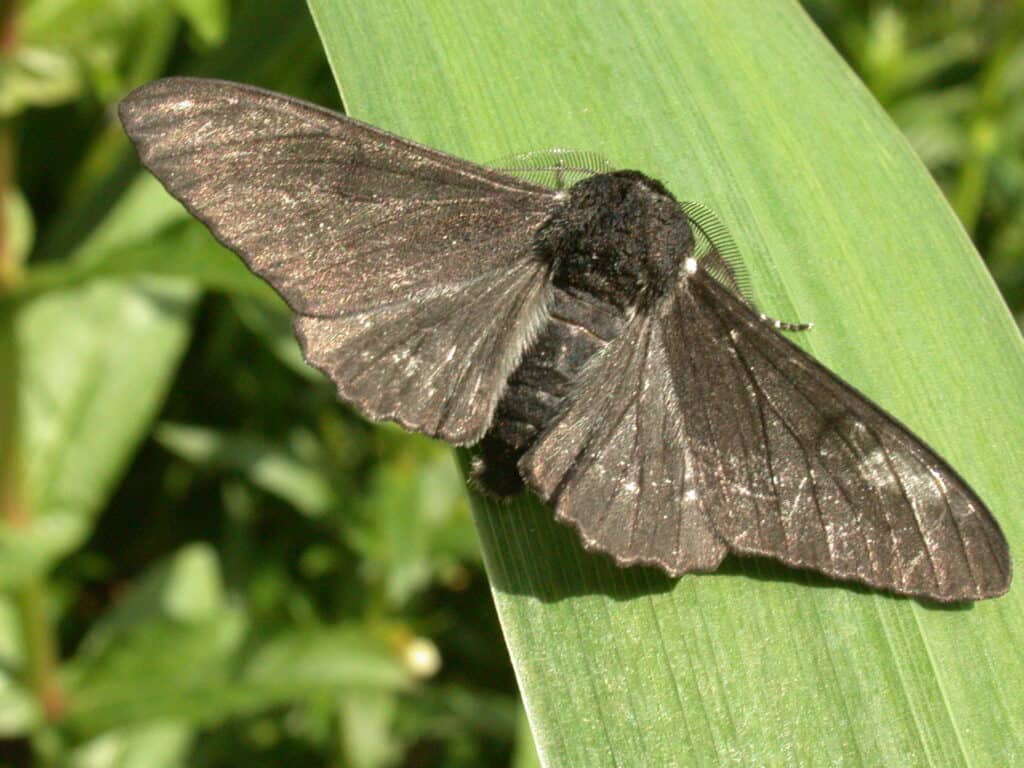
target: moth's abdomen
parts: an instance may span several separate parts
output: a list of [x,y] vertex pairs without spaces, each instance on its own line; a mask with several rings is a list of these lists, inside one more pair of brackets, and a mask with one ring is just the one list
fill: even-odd
[[532,246],[536,257],[550,266],[553,296],[549,306],[550,318],[509,379],[490,429],[481,442],[481,461],[473,473],[476,480],[495,495],[513,495],[524,488],[516,464],[559,414],[565,398],[576,385],[578,374],[592,357],[618,336],[638,309],[656,302],[675,286],[680,264],[692,249],[693,238],[685,213],[660,183],[634,171],[599,174],[577,183],[538,230]]
[[491,428],[480,443],[480,462],[476,468],[475,478],[487,491],[500,496],[514,495],[524,489],[517,467],[518,461],[560,411],[564,399],[569,393],[578,374],[591,358],[622,332],[627,318],[617,307],[585,295],[575,294],[556,285],[553,290],[549,319],[509,380],[495,413]]

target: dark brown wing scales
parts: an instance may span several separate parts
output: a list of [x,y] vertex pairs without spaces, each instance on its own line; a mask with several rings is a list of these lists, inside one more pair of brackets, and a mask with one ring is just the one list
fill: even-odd
[[673,347],[671,363],[679,396],[695,427],[686,435],[714,478],[707,507],[715,531],[738,553],[771,556],[793,565],[900,593],[947,601],[982,598],[1005,593],[1011,576],[1007,542],[982,502],[946,463],[898,423],[773,330],[754,311],[700,271],[678,289],[673,310],[662,321],[688,330],[689,348]]
[[[310,104],[250,86],[207,79],[167,78],[139,88],[121,102],[120,116],[144,163],[181,202],[282,295],[296,311],[310,314],[382,304],[421,288],[432,275],[455,285],[515,261],[516,253],[551,204],[552,192],[427,148]],[[493,247],[510,240],[510,247]]]
[[[171,78],[139,88],[121,103],[120,116],[143,161],[171,193],[283,296],[299,316],[297,323],[309,359],[333,378],[341,395],[374,417],[395,419],[408,428],[458,443],[475,442],[486,430],[503,387],[544,314],[546,268],[531,253],[531,238],[555,203],[552,191],[435,151],[310,104],[248,86],[214,80]],[[443,339],[430,336],[435,329],[448,333]]]
[[712,529],[705,504],[707,496],[699,492],[710,484],[690,439],[692,432],[688,409],[680,402],[669,363],[668,348],[683,342],[672,325],[641,315],[586,368],[561,415],[519,463],[525,482],[553,506],[558,519],[576,526],[587,548],[610,554],[619,565],[641,563],[659,566],[671,575],[715,569],[727,551],[724,543]]
[[488,425],[508,377],[518,363],[525,339],[531,339],[544,321],[549,289],[546,273],[531,262],[523,262],[508,269],[497,270],[449,292],[419,292],[391,304],[337,317],[298,317],[295,324],[306,359],[331,377],[343,398],[356,403],[371,420],[393,420],[410,429],[441,436],[453,443],[473,443],[483,435],[479,425]]

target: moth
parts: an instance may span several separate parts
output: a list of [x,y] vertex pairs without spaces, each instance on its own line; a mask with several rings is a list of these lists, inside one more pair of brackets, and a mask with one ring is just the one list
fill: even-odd
[[557,519],[575,527],[586,549],[609,554],[618,565],[650,564],[673,576],[715,570],[728,552],[763,557],[895,593],[946,602],[1000,596],[1010,584],[1011,563],[1006,540],[985,505],[952,468],[905,427],[787,340],[779,331],[800,328],[766,318],[744,292],[737,266],[661,183],[637,171],[598,172],[561,189],[449,156],[314,105],[249,86],[207,79],[169,78],[138,88],[120,103],[120,117],[144,164],[180,202],[289,303],[304,356],[335,383],[339,396],[373,420],[387,420],[456,445],[478,445],[477,482],[493,494],[507,496],[528,488],[548,503]]

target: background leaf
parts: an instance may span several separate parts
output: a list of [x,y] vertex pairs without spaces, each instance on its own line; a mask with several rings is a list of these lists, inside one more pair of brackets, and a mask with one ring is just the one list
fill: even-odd
[[68,765],[72,768],[174,768],[187,765],[187,758],[193,735],[187,726],[171,721],[154,721],[141,726],[108,731],[78,747],[69,757]]
[[107,497],[153,417],[188,340],[189,318],[197,295],[188,285],[152,281],[137,285],[92,283],[78,290],[55,294],[35,302],[19,316],[18,341],[23,352],[22,399],[27,487],[31,505],[38,513],[27,526],[18,524],[14,530],[0,526],[0,543],[8,587],[37,575],[54,560],[79,545],[91,529],[91,519]]
[[243,646],[246,618],[243,610],[225,596],[215,553],[205,546],[195,545],[178,552],[169,562],[159,565],[86,637],[74,663],[67,668],[70,709],[67,723],[73,730],[89,734],[153,721],[204,724],[255,711],[297,698],[356,690],[394,691],[408,686],[412,679],[396,657],[368,631],[358,626],[325,628],[317,631],[283,633],[246,650]]
[[[1024,525],[1010,470],[1024,459],[1019,438],[1023,415],[1021,338],[965,234],[908,144],[795,3],[732,2],[609,3],[599,12],[568,12],[530,3],[476,3],[470,10],[379,5],[312,0],[311,5],[350,114],[460,156],[480,160],[549,145],[599,150],[620,167],[639,167],[662,179],[680,198],[700,200],[719,212],[745,253],[762,304],[771,315],[817,323],[800,343],[919,432],[970,479],[1003,524],[1014,548],[1020,549]],[[963,764],[1004,762],[1021,750],[1022,712],[1010,702],[1024,681],[1020,592],[964,610],[945,610],[848,587],[758,561],[730,561],[719,575],[670,580],[644,569],[619,570],[589,554],[538,505],[480,503],[477,520],[498,609],[544,765],[807,764]]]

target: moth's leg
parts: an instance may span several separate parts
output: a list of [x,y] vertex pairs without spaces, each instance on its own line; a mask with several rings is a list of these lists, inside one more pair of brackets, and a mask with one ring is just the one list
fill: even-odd
[[525,486],[515,469],[488,460],[480,456],[476,456],[472,459],[469,480],[472,487],[483,496],[500,499],[509,498],[517,495],[525,490]]
[[470,478],[474,487],[485,495],[502,498],[516,495],[524,490],[524,485],[519,474],[517,464],[526,446],[531,442],[522,432],[525,425],[499,420],[477,445],[476,454],[472,460]]

